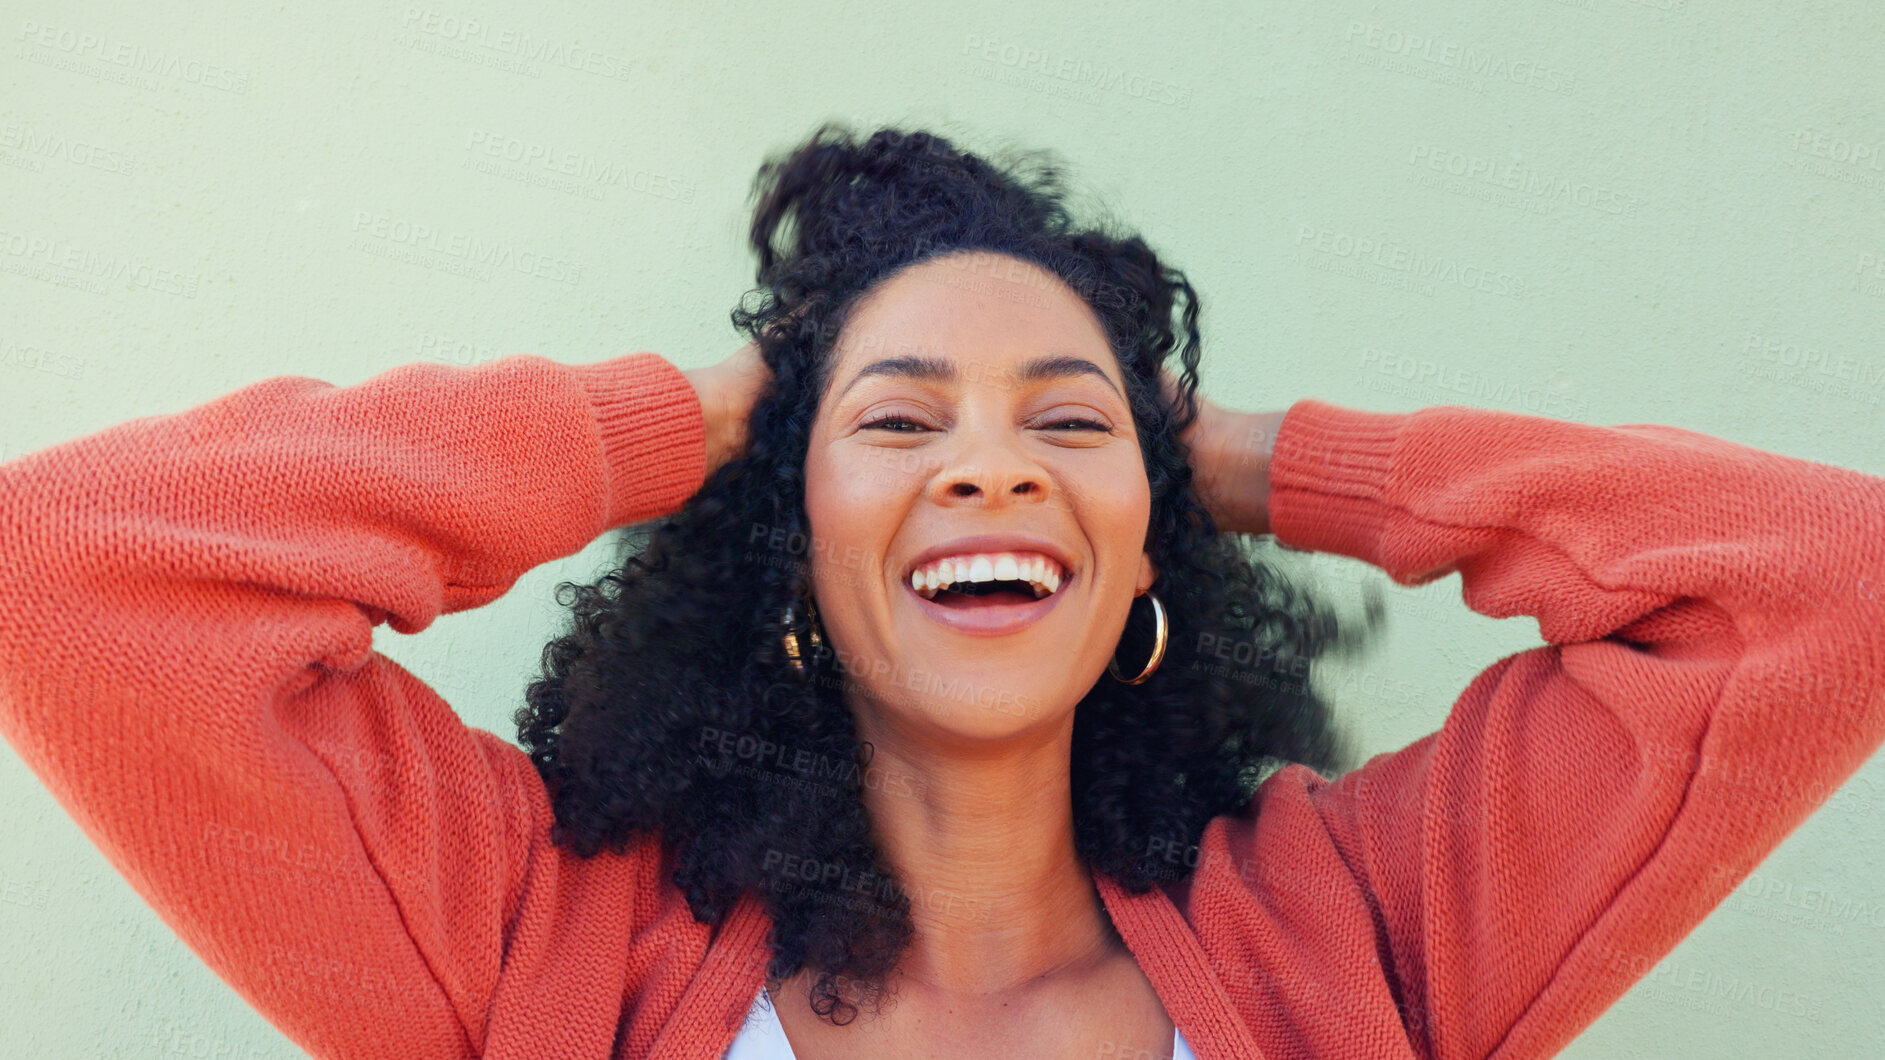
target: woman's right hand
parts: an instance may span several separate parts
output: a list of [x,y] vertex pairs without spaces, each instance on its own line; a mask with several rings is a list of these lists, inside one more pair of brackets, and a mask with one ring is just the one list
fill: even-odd
[[770,378],[770,371],[761,356],[757,342],[749,342],[733,354],[711,366],[683,371],[700,400],[705,428],[706,476],[743,452],[746,446],[750,414],[759,393]]

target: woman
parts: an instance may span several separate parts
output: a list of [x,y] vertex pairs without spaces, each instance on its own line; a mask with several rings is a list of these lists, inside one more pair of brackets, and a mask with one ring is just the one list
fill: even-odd
[[[297,1043],[324,1056],[754,1056],[773,1019],[796,1056],[1518,1057],[1554,1052],[1646,972],[1885,739],[1885,481],[1664,426],[1599,427],[1453,406],[1386,415],[1301,399],[1282,412],[1232,413],[1195,397],[1198,300],[1140,241],[1072,228],[1051,173],[1003,172],[935,137],[883,129],[862,143],[827,129],[763,174],[754,234],[763,297],[735,317],[756,343],[715,368],[682,373],[650,353],[574,367],[524,355],[469,369],[409,364],[347,389],[296,376],[268,380],[181,414],[137,420],[0,466],[7,532],[0,540],[0,722],[13,746],[182,938]],[[1535,615],[1547,645],[1497,661],[1467,687],[1439,732],[1330,781],[1341,752],[1303,664],[1348,639],[1237,544],[1265,532],[1287,547],[1363,558],[1409,586],[1459,571],[1467,604],[1490,616]],[[462,723],[424,684],[370,649],[374,624],[408,633],[500,595],[524,572],[623,524],[660,519],[617,573],[573,594],[574,628],[551,646],[518,720],[525,752]]]

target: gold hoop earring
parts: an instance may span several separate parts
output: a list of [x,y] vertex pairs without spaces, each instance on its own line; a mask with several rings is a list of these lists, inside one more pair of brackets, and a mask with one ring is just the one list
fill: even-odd
[[810,651],[802,652],[796,626],[797,618],[795,605],[787,605],[782,620],[785,630],[781,640],[788,661],[795,673],[802,676],[809,671],[804,656],[808,654],[815,655],[823,646],[823,640],[818,626],[816,609],[809,597],[804,597],[804,605],[809,627],[807,638]]
[[1151,656],[1140,673],[1132,679],[1124,678],[1117,667],[1116,658],[1108,658],[1108,672],[1117,680],[1128,685],[1138,685],[1143,683],[1158,669],[1166,649],[1168,636],[1168,623],[1166,613],[1158,597],[1148,590],[1145,595],[1153,604],[1155,624],[1155,642]]

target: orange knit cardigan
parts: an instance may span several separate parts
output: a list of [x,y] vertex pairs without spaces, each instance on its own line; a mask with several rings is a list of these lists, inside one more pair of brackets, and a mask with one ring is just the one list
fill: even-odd
[[[501,737],[465,726],[434,690],[370,647],[377,622],[405,634],[500,596],[529,568],[576,552],[609,528],[676,509],[703,478],[703,419],[689,382],[663,358],[643,352],[577,367],[523,354],[468,368],[415,362],[346,388],[299,376],[274,377],[178,414],[140,418],[0,465],[0,732],[130,883],[209,966],[294,1041],[319,1057],[718,1058],[761,985],[770,921],[750,894],[719,929],[695,922],[653,839],[585,861],[551,844],[547,794],[525,754]],[[1104,903],[1177,1025],[1202,1059],[1538,1057],[1559,1049],[1631,986],[1885,740],[1885,480],[1661,425],[1597,426],[1450,405],[1388,415],[1301,399],[1282,421],[1272,471],[1273,532],[1287,546],[1361,558],[1408,586],[1460,572],[1465,603],[1487,616],[1535,615],[1545,644],[1494,662],[1468,684],[1439,731],[1331,782],[1298,765],[1267,778],[1245,815],[1211,822],[1187,884],[1132,897],[1102,877]]]

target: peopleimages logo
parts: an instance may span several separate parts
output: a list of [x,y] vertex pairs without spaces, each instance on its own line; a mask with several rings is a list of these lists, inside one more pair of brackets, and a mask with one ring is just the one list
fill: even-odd
[[1796,130],[1788,134],[1794,151],[1885,173],[1885,143],[1849,140],[1835,136],[1829,137],[1824,131],[1806,128]]
[[17,266],[43,266],[60,271],[42,278],[103,293],[107,290],[99,281],[194,298],[200,283],[200,275],[182,273],[156,265],[147,260],[103,253],[55,238],[0,231],[0,255],[14,260]]
[[539,170],[573,178],[572,185],[583,188],[615,187],[691,204],[695,197],[695,185],[689,180],[486,129],[472,128],[467,131],[465,150],[476,158],[508,163],[529,171]]
[[[102,34],[82,32],[32,20],[23,20],[16,38],[21,44],[19,57],[44,64],[58,66],[43,49],[61,54],[73,61],[91,61],[121,68],[126,71],[172,78],[187,83],[238,94],[245,94],[251,75],[227,67],[149,48]],[[79,72],[92,72],[80,67]]]
[[1410,146],[1409,165],[1434,174],[1442,174],[1549,201],[1558,201],[1611,214],[1633,213],[1643,201],[1620,189],[1583,180],[1535,171],[1515,156],[1500,159],[1452,150],[1440,145],[1416,142]]
[[1356,20],[1348,23],[1346,38],[1351,45],[1378,54],[1426,63],[1436,67],[1455,69],[1467,75],[1492,81],[1505,81],[1549,92],[1566,93],[1572,91],[1577,77],[1572,73],[1529,58],[1515,58],[1481,47],[1388,26]]
[[[632,76],[629,60],[624,56],[575,43],[538,38],[514,29],[498,27],[477,18],[464,18],[429,9],[407,7],[401,21],[401,29],[408,34],[421,34],[434,40],[476,48],[520,60],[562,67],[610,79],[625,80]],[[407,39],[395,43],[410,44]]]
[[[580,281],[581,268],[579,264],[472,235],[448,232],[398,216],[362,210],[354,213],[352,229],[359,236],[376,241],[381,249],[396,249],[418,254],[429,254],[452,260],[446,263],[479,278],[485,278],[484,268],[509,269],[540,278],[573,285]],[[353,249],[398,259],[398,255],[381,253],[374,245],[357,239]],[[422,259],[412,263],[426,264]]]
[[1380,384],[1389,377],[1419,389],[1417,394],[1402,394],[1423,400],[1426,391],[1443,391],[1465,395],[1475,400],[1504,406],[1533,414],[1562,419],[1589,420],[1590,404],[1546,383],[1525,383],[1461,366],[1372,347],[1363,347],[1359,367],[1366,372],[1369,388],[1377,391],[1393,389]]
[[1066,82],[1092,92],[1117,91],[1132,98],[1174,107],[1189,107],[1195,94],[1190,86],[1065,54],[1047,48],[1026,46],[1013,41],[967,34],[961,55],[985,65],[979,73],[983,76],[994,73],[997,67],[1016,74],[1037,76],[1048,80]]
[[17,343],[10,338],[0,337],[0,366],[25,368],[63,377],[79,378],[87,365],[86,361],[30,344]]
[[[0,152],[17,152],[34,161],[49,158],[63,161],[75,166],[98,169],[115,174],[133,175],[140,166],[136,156],[126,152],[55,134],[40,132],[32,126],[16,121],[10,121],[0,126]],[[27,167],[37,172],[44,168],[35,164]]]
[[1351,259],[1362,265],[1405,277],[1424,285],[1435,283],[1445,286],[1455,286],[1508,297],[1527,298],[1542,293],[1539,287],[1509,273],[1465,262],[1442,255],[1425,254],[1405,243],[1386,237],[1357,236],[1351,233],[1301,223],[1295,240],[1299,262],[1312,265],[1317,259],[1306,256],[1309,251],[1334,259]]

